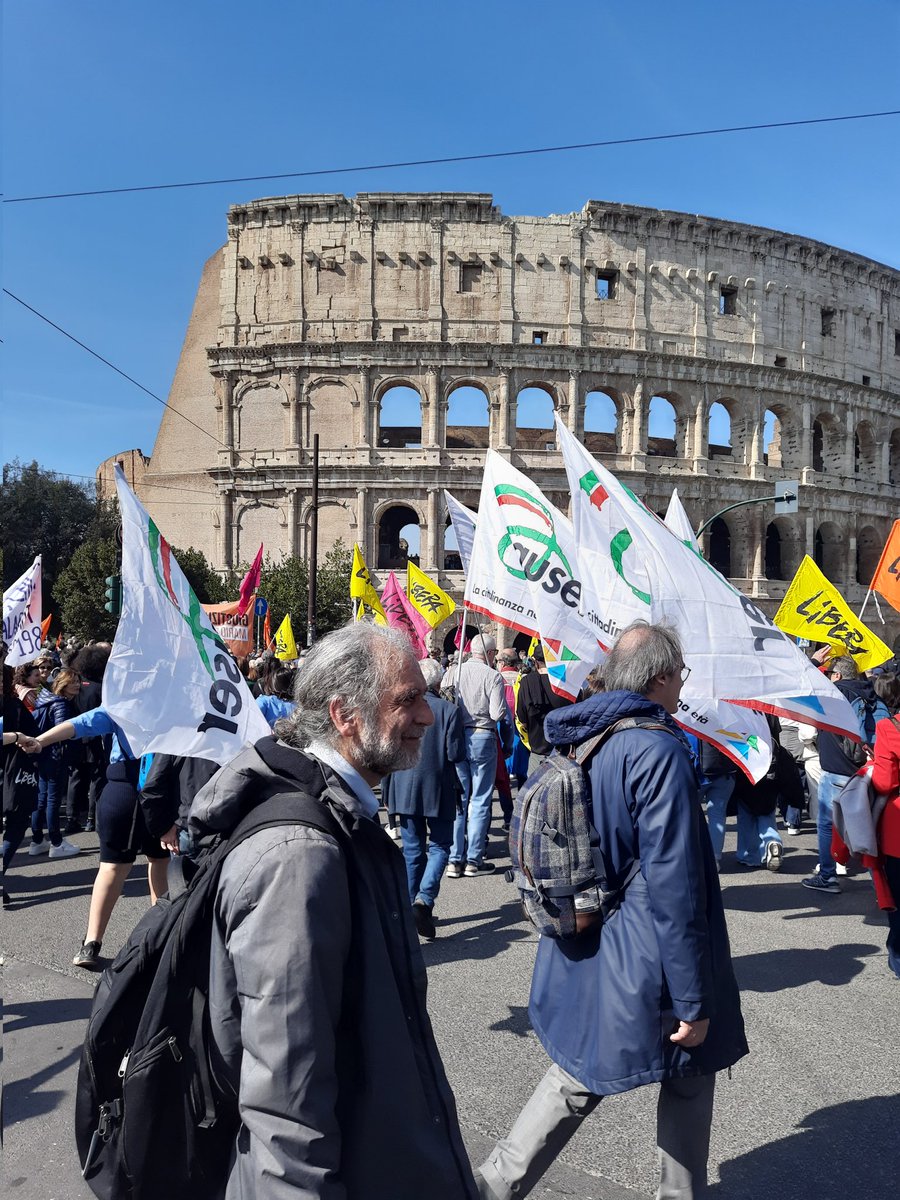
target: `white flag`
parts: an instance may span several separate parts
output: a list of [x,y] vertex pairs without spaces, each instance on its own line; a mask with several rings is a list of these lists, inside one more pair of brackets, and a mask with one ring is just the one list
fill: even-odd
[[116,481],[123,533],[122,591],[123,605],[111,656],[103,680],[103,703],[122,730],[135,756],[155,752],[207,758],[223,765],[235,757],[242,747],[270,734],[270,730],[232,656],[226,651],[157,527],[128,486],[121,470],[116,467]]
[[41,647],[42,597],[42,579],[41,556],[38,555],[31,566],[16,582],[3,592],[3,639],[9,648],[6,660],[7,666],[14,667],[32,662],[37,656]]
[[579,614],[580,581],[577,577],[574,532],[570,520],[550,503],[537,486],[492,449],[487,452],[471,566],[467,579],[466,604],[507,625],[528,633],[540,633],[550,685],[557,694],[575,700],[588,673],[603,657],[595,636]]
[[665,517],[665,525],[681,540],[698,553],[700,553],[700,545],[677,491],[674,487],[672,493]]
[[464,571],[468,576],[476,527],[477,515],[453,497],[446,489],[444,493],[448,507],[448,511],[456,536],[458,548]]
[[586,603],[604,607],[615,631],[639,617],[655,623],[666,620],[678,630],[691,673],[684,695],[685,703],[696,697],[733,703],[858,737],[858,724],[850,704],[749,598],[745,597],[696,552],[678,538],[616,478],[595,460],[557,419],[558,435],[572,492],[573,520],[578,544]]

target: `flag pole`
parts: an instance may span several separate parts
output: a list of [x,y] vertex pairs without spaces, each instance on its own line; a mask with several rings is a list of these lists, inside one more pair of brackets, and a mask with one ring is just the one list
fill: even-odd
[[861,620],[867,606],[872,593],[871,587],[867,592],[866,596],[861,607],[861,608],[857,618]]

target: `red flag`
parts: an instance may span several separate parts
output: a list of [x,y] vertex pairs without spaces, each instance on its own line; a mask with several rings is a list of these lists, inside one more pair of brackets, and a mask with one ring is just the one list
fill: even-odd
[[238,611],[241,616],[246,612],[252,602],[260,581],[263,552],[263,544],[261,544],[253,563],[244,577],[240,586],[238,605]]
[[270,611],[267,609],[264,620],[263,627],[263,649],[269,649],[273,638],[270,621]]
[[41,640],[42,644],[47,639],[49,632],[53,614],[51,613],[42,621],[40,630]]

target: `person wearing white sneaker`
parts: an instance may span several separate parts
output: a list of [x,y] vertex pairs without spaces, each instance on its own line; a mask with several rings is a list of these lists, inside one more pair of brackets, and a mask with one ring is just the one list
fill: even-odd
[[64,839],[57,845],[50,847],[48,858],[52,859],[67,858],[77,856],[80,852],[80,848]]

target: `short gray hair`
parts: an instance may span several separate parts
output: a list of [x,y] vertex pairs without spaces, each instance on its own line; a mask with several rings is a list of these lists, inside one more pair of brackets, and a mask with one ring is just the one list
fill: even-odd
[[470,654],[474,657],[482,658],[486,660],[488,654],[496,650],[496,641],[492,636],[478,634],[472,638],[470,644]]
[[513,648],[506,648],[499,651],[497,657],[497,662],[506,666],[514,667],[519,664],[519,652]]
[[652,625],[644,621],[635,621],[620,634],[603,664],[602,673],[606,688],[610,691],[624,690],[646,695],[652,688],[654,679],[660,675],[671,675],[683,666],[683,651],[676,631],[667,625]]
[[854,660],[848,656],[841,656],[832,660],[828,667],[829,674],[836,674],[841,680],[850,680],[858,678],[859,674],[859,670]]
[[419,662],[419,665],[426,683],[426,687],[433,692],[437,691],[444,675],[444,670],[438,662],[431,658],[427,658]]
[[318,739],[332,744],[337,737],[330,713],[330,706],[335,699],[342,699],[349,710],[373,714],[388,687],[397,677],[399,663],[406,658],[416,662],[408,637],[400,631],[362,621],[349,624],[315,642],[298,670],[294,693],[297,706],[290,719],[291,728],[284,740],[300,749]]

